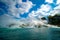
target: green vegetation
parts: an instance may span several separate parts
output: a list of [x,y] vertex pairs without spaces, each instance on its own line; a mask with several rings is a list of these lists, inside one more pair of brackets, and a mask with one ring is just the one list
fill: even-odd
[[57,14],[53,16],[48,16],[48,21],[49,19],[48,23],[52,25],[55,25],[60,26],[60,15]]

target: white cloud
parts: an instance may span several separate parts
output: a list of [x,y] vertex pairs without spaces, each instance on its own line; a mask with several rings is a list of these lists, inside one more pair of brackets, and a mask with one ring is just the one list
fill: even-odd
[[57,3],[55,4],[60,4],[60,0],[57,0]]
[[[60,0],[56,0],[56,5],[59,5],[55,7],[54,10],[50,11],[49,14],[49,15],[54,16],[56,14],[60,14],[59,12],[60,10]],[[46,2],[51,3],[53,3],[53,0],[46,0]]]
[[[20,6],[21,4],[21,7],[20,8],[16,8],[15,6],[16,2],[12,2],[10,0],[11,3],[10,4],[8,3],[10,8],[9,11],[9,13],[13,15],[14,16],[19,17],[19,14],[23,14],[24,12],[28,12],[29,10],[33,5],[31,1],[23,2],[21,1],[17,2]],[[17,27],[21,25],[19,24],[25,23],[27,22],[30,26],[30,27],[34,25],[35,22],[31,21],[34,20],[34,16],[32,20],[31,18],[25,19],[20,19],[18,22],[17,20],[12,18],[11,16],[3,15],[1,16],[0,17],[1,21],[0,19],[0,25],[2,25],[6,27],[10,24],[12,23],[16,24],[15,27],[17,24]],[[36,12],[32,12],[33,15],[31,16],[35,15],[36,16],[38,14],[33,14]],[[7,0],[7,1],[8,1],[9,0]],[[38,22],[38,21],[37,20],[37,22]],[[21,22],[22,22],[23,23],[21,23]]]
[[31,1],[26,1],[28,2],[22,2],[18,3],[21,7],[18,9],[21,10],[21,13],[28,12],[30,8],[32,8],[33,5]]
[[30,14],[29,12],[29,17],[33,18],[37,16],[38,15],[40,14],[38,14],[34,11],[33,10]]
[[[45,22],[41,21],[41,18],[49,15],[49,11],[52,9],[50,5],[46,4],[45,6],[43,3],[39,9],[36,10],[38,11],[31,11],[33,12],[29,13],[29,16],[33,23],[37,22],[35,23],[38,24],[38,23],[42,25],[45,25],[44,22],[47,23],[47,21],[43,21]],[[36,18],[37,16],[38,18],[39,19]],[[48,12],[48,13],[47,14],[47,12]]]
[[[11,28],[22,28],[20,27],[23,23],[25,25],[30,24],[27,26],[25,26],[31,28],[31,24],[32,26],[31,22],[32,23],[30,19],[26,18],[28,19],[25,19],[23,18],[19,20],[15,19],[12,17],[5,14],[1,16],[0,17],[0,27]],[[15,24],[10,27],[8,26],[10,25],[13,24]],[[29,21],[28,22],[28,20],[29,20]]]
[[46,12],[50,11],[51,7],[51,6],[47,4],[46,5],[42,4],[44,5],[41,5],[41,9],[39,10]]
[[56,14],[60,14],[60,5],[59,5],[55,7],[54,10],[53,9],[50,13],[51,16],[54,16]]
[[[9,8],[8,13],[19,18],[20,18],[19,14],[23,14],[29,12],[29,10],[33,7],[31,6],[35,6],[34,5],[31,1],[27,0],[27,2],[22,2],[22,0],[1,0],[1,2],[4,2],[7,6],[8,4]],[[19,8],[16,8],[16,7],[17,3]]]
[[20,23],[21,22],[13,18],[12,17],[5,14],[1,16],[0,17],[0,25],[3,27],[7,27],[11,24],[17,24],[17,28],[19,23],[20,25]]
[[60,9],[60,5],[59,5],[54,8],[55,9]]
[[45,0],[45,2],[49,3],[53,3],[53,0]]
[[51,10],[51,6],[47,4],[45,6],[44,4],[40,6],[42,7],[40,8],[36,11],[32,11],[29,15],[29,17],[31,17],[35,18],[37,16],[41,18],[41,17],[49,15],[47,12],[49,12]]
[[[0,16],[0,20],[1,18],[0,23],[0,27],[8,28],[21,28],[22,23],[23,24],[28,26],[24,26],[25,28],[34,28],[36,24],[38,27],[38,23],[39,24],[43,25],[44,23],[40,21],[36,20],[31,20],[30,18],[24,19],[23,18],[19,20],[17,20],[13,18],[12,17],[5,14],[5,15]],[[13,24],[11,27],[8,26],[10,25]],[[23,26],[22,26],[22,27],[23,27]]]

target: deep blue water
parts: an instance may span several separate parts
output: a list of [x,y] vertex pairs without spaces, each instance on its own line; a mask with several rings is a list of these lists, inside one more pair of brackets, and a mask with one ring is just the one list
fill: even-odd
[[60,40],[60,28],[22,28],[10,29],[4,28],[0,28],[0,40]]

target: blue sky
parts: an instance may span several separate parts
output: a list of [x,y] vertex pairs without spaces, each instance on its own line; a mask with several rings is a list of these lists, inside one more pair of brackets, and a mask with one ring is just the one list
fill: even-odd
[[[32,14],[32,11],[37,12],[37,10],[41,9],[41,7],[43,5],[46,6],[47,4],[49,6],[52,8],[48,9],[49,11],[48,11],[48,14],[50,11],[54,10],[55,7],[58,6],[59,4],[55,4],[58,3],[57,1],[59,1],[59,0],[17,0],[12,2],[13,4],[10,3],[7,3],[7,2],[5,3],[5,2],[3,2],[2,1],[0,2],[0,7],[1,9],[4,9],[0,11],[0,15],[7,14],[14,17],[14,18],[26,18],[29,17],[29,14]],[[13,8],[15,7],[15,10],[18,10],[17,12],[14,11],[15,13],[14,15],[12,11],[9,11],[9,10],[14,10],[14,9],[11,9],[12,7],[13,6]],[[18,1],[21,1],[22,2],[20,5]],[[9,5],[6,4],[10,4],[12,6],[9,8]],[[25,4],[27,7],[23,7]],[[45,12],[45,10],[44,11],[46,14],[47,12]],[[20,13],[19,11],[21,11]],[[30,3],[28,4],[28,3]],[[24,4],[22,5],[22,4]],[[18,8],[16,9],[16,8]],[[24,9],[22,10],[22,9]],[[3,11],[3,10],[5,10]],[[27,10],[25,11],[25,10]],[[6,0],[5,0],[6,1]],[[15,4],[15,5],[14,4]],[[13,6],[14,5],[14,6]],[[42,7],[43,8],[43,7]],[[21,8],[21,9],[20,8]],[[19,10],[20,9],[20,10]],[[43,10],[42,10],[43,11]],[[18,13],[17,13],[18,12]],[[36,13],[37,14],[37,13]],[[17,16],[16,16],[17,15]]]
[[[47,18],[49,15],[53,16],[58,13],[60,12],[60,0],[0,0],[0,25],[5,26],[9,24],[14,23],[18,26],[20,26],[21,23],[26,23],[26,22],[33,25],[33,24],[37,24],[38,26],[38,23],[42,25],[44,24],[43,21],[39,20],[43,17],[45,17],[48,21],[48,18]],[[58,9],[58,10],[57,11],[57,9]]]
[[[34,6],[30,9],[28,13],[24,13],[23,16],[21,13],[20,16],[26,18],[31,11],[34,10],[36,11],[38,7],[39,9],[41,5],[44,4],[45,0],[36,0],[38,1],[34,0],[29,0],[30,1],[34,4],[36,5]],[[27,0],[22,0],[22,2],[26,2]]]
[[[53,11],[54,7],[58,6],[56,5],[56,1],[58,0],[53,0],[53,3],[44,2],[46,1],[44,0],[28,0],[30,1],[34,4],[36,5],[32,7],[29,11],[29,12],[19,16],[23,17],[27,17],[29,13],[30,12],[34,10],[35,11],[39,8],[40,8],[42,4],[47,4],[51,6]],[[24,2],[26,2],[26,0],[21,0]]]

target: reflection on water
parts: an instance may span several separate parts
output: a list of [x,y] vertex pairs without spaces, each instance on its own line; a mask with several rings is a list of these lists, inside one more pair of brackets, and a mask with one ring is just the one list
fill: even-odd
[[60,28],[50,28],[50,36],[51,40],[60,40]]
[[54,39],[59,40],[60,38],[59,39],[60,36],[60,28],[59,30],[51,28],[47,28],[43,27],[44,28],[25,28],[13,29],[0,28],[0,40],[56,40]]

